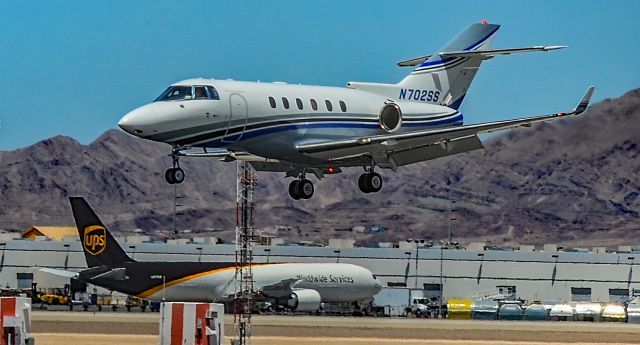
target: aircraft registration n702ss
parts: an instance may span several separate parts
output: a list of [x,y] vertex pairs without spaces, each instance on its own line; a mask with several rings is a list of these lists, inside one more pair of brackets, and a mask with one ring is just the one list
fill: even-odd
[[491,49],[491,45],[500,26],[483,21],[469,26],[436,53],[401,62],[397,65],[414,67],[413,71],[396,84],[348,82],[346,88],[288,84],[280,82],[269,83],[206,79],[185,80],[171,85],[154,101],[130,112],[120,120],[119,126],[128,133],[139,137],[172,145],[173,166],[164,174],[168,183],[181,183],[186,175],[179,165],[179,158],[183,156],[212,157],[226,161],[248,160],[256,170],[286,172],[285,176],[294,178],[289,187],[290,196],[295,199],[310,199],[314,192],[314,186],[306,176],[310,173],[318,178],[341,172],[345,167],[363,167],[364,171],[357,182],[363,193],[378,192],[382,187],[382,179],[375,168],[396,170],[400,166],[484,148],[477,135],[580,114],[585,110],[595,88],[590,86],[579,104],[571,111],[463,126],[463,116],[458,110],[482,62],[495,56],[529,52],[548,52],[565,46],[535,46],[519,48]]

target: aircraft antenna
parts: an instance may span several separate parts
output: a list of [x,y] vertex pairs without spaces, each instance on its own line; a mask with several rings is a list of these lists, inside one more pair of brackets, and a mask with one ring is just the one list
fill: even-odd
[[236,293],[234,301],[234,328],[236,332],[236,338],[232,341],[232,345],[246,345],[251,335],[251,317],[253,306],[254,286],[254,282],[252,270],[253,256],[253,245],[257,237],[254,227],[253,214],[254,207],[253,202],[253,194],[257,181],[255,172],[249,163],[244,161],[237,161],[237,179],[236,183],[237,189],[236,229],[235,234],[236,239],[235,260],[235,271]]

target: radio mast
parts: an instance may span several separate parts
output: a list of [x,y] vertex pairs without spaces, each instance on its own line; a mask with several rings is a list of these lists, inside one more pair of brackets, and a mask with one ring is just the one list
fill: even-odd
[[253,169],[249,163],[244,161],[237,161],[237,168],[236,227],[235,236],[236,240],[235,259],[235,280],[236,286],[234,304],[234,328],[236,332],[236,338],[232,342],[233,345],[246,345],[251,335],[251,318],[253,306],[254,286],[254,281],[252,272],[253,252],[253,245],[257,237],[254,227],[253,214],[254,207],[253,202],[253,194],[257,181],[256,176]]

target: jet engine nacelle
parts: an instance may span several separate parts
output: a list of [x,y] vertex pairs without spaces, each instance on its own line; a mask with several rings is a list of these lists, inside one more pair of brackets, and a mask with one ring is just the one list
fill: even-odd
[[395,131],[401,127],[402,121],[402,113],[399,106],[394,103],[386,103],[381,109],[379,115],[379,121],[380,127],[390,133]]
[[319,307],[321,302],[321,297],[317,290],[310,289],[299,289],[292,292],[287,302],[288,307],[295,311],[299,311],[308,312],[316,311]]

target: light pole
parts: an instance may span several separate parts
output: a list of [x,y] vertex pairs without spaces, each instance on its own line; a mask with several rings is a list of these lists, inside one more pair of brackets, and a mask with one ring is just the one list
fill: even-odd
[[478,253],[477,255],[480,259],[480,263],[477,280],[477,284],[479,284],[481,279],[482,273],[483,264],[484,260],[484,253]]
[[443,294],[443,256],[444,242],[440,240],[440,271],[439,269],[440,277],[440,290],[438,308],[438,318],[442,318],[442,314]]
[[426,240],[422,239],[408,239],[406,240],[407,244],[412,242],[416,244],[415,268],[414,270],[415,276],[414,288],[418,290],[418,272],[419,252],[420,244],[424,244]]
[[451,192],[450,179],[448,182],[448,193],[449,191],[448,200],[448,217],[447,221],[448,231],[448,242],[451,243],[452,241],[451,222],[451,213],[452,203],[451,196]]
[[135,256],[135,252],[136,246],[134,245],[129,245],[129,249],[130,249],[132,253],[131,258],[133,260]]
[[266,263],[269,263],[270,260],[270,256],[271,248],[265,248],[264,250],[267,254],[267,258]]
[[5,255],[6,243],[2,242],[4,243],[0,243],[0,246],[2,246],[2,257],[0,261],[0,272],[2,271],[4,264]]
[[68,244],[64,244],[64,246],[66,249],[66,253],[64,265],[64,269],[67,270],[68,268],[69,252],[70,248],[70,244],[66,243]]
[[407,265],[405,271],[405,275],[404,279],[405,287],[408,287],[408,284],[410,265],[412,257],[412,252],[410,251],[405,251],[404,254],[407,255]]
[[202,251],[203,249],[202,247],[198,247],[196,248],[199,252],[198,258],[198,262],[201,262]]
[[633,266],[635,258],[634,256],[630,256],[628,257],[630,268],[629,267],[628,282],[628,288],[629,290],[632,280],[633,270]]
[[557,267],[559,256],[558,254],[552,254],[552,258],[554,259],[554,265],[552,273],[551,282],[552,286],[554,285],[557,273]]

